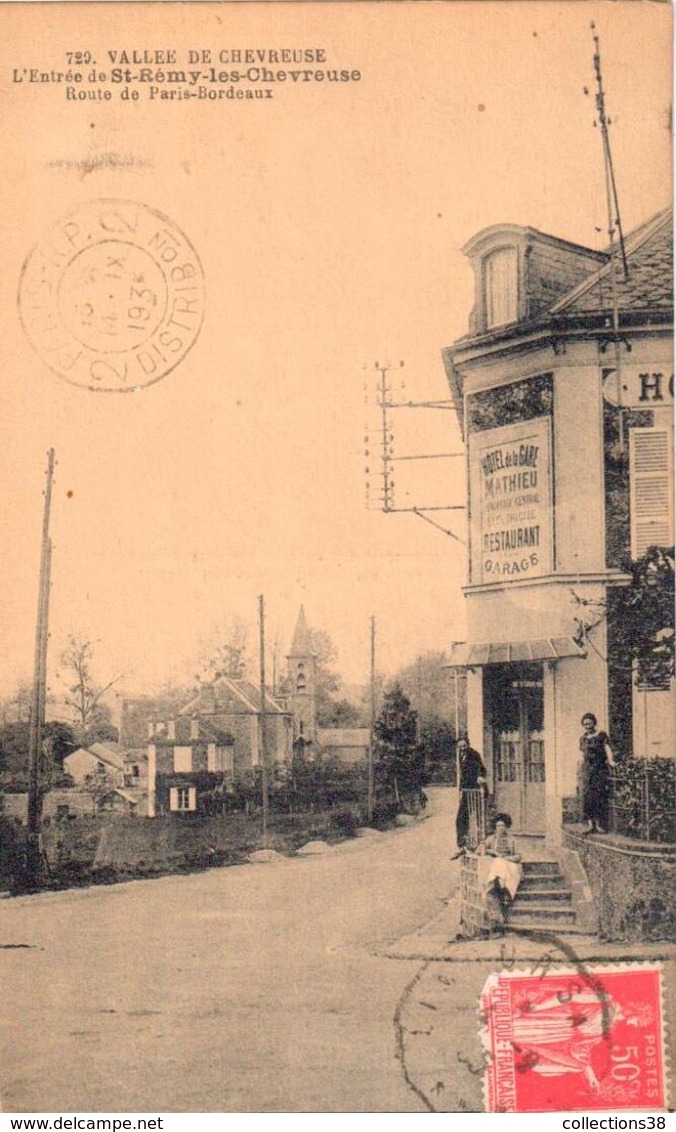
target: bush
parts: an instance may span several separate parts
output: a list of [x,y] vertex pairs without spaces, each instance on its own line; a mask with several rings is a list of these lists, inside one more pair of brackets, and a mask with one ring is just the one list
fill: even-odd
[[356,835],[356,831],[360,824],[358,816],[348,808],[343,809],[338,809],[330,814],[330,824],[341,838],[351,838]]
[[392,824],[398,813],[402,810],[400,805],[395,799],[385,799],[381,798],[376,800],[373,810],[372,826],[378,829],[382,829]]
[[278,810],[285,809],[289,811],[308,810],[322,811],[342,803],[358,802],[367,795],[367,769],[364,763],[345,764],[336,756],[324,756],[320,755],[311,761],[295,754],[290,773],[277,793],[271,792],[271,806]]
[[423,749],[425,761],[425,779],[426,783],[456,785],[457,771],[456,741],[454,728],[447,722],[439,717],[435,716],[423,723],[421,734],[421,744]]

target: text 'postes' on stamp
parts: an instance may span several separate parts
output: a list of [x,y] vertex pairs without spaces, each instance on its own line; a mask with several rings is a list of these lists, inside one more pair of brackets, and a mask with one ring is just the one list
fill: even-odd
[[139,203],[115,200],[95,200],[79,206],[52,226],[26,258],[21,273],[18,298],[19,314],[25,333],[38,355],[58,376],[75,385],[99,392],[134,391],[159,381],[182,361],[198,337],[204,316],[205,298],[204,274],[198,255],[184,233],[163,213]]

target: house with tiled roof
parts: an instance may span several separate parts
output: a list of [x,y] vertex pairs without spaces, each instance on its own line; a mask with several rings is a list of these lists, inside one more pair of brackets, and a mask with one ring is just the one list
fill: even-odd
[[207,722],[195,716],[184,715],[156,725],[147,745],[148,771],[148,797],[147,816],[151,818],[167,814],[183,814],[207,812],[213,808],[214,800],[232,787],[234,778],[233,736],[211,721]]
[[[228,732],[233,738],[234,769],[236,774],[249,770],[259,765],[261,760],[261,701],[260,688],[249,679],[221,676],[204,687],[180,709],[177,718],[197,717],[204,722]],[[290,760],[293,728],[291,716],[270,692],[266,692],[264,708],[266,753],[269,764]]]
[[453,663],[468,670],[468,717],[470,740],[483,751],[497,808],[511,813],[516,829],[561,843],[563,810],[576,793],[581,714],[593,711],[620,756],[674,756],[672,689],[668,678],[637,672],[622,652],[622,592],[651,548],[673,546],[673,318],[672,213],[665,209],[627,236],[623,253],[617,241],[612,256],[517,225],[494,225],[472,238],[464,249],[475,276],[475,300],[467,334],[443,351],[443,361],[467,451],[469,535],[465,597],[468,620],[468,642],[454,650]]
[[[202,727],[202,737],[208,745],[207,730],[228,736],[228,763],[232,778],[239,778],[261,764],[261,733],[260,688],[250,680],[220,676],[182,702],[150,697],[128,699],[122,706],[121,736],[126,746],[126,787],[136,786],[136,779],[143,795],[147,789],[149,800],[153,794],[152,777],[152,761],[148,754],[150,746],[173,743],[172,735],[186,736]],[[270,764],[291,759],[293,725],[291,716],[268,691],[265,697],[265,738],[267,757]]]
[[90,791],[95,784],[100,788],[106,785],[110,790],[110,799],[106,809],[128,809],[134,812],[145,813],[147,805],[147,757],[145,749],[128,750],[113,742],[95,742],[87,746],[78,748],[64,759],[63,769],[80,790]]
[[105,775],[112,784],[120,787],[124,786],[126,761],[124,754],[116,744],[100,742],[94,742],[88,746],[79,748],[64,758],[63,765],[64,772],[70,776],[77,785],[82,785],[90,776]]

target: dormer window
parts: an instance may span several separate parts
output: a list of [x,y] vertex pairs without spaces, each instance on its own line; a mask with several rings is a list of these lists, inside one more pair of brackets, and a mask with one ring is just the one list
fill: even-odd
[[487,255],[483,262],[484,284],[484,297],[486,321],[486,329],[501,326],[517,320],[518,316],[518,252],[516,247],[501,247]]
[[482,230],[467,243],[463,250],[470,260],[475,274],[475,302],[469,325],[470,337],[499,332],[505,327],[511,332],[518,324],[544,315],[557,301],[606,261],[603,254],[529,228],[511,224],[497,224]]

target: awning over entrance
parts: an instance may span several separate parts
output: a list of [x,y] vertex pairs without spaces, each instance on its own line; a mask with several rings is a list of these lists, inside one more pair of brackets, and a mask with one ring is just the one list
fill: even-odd
[[587,654],[572,637],[555,637],[513,642],[463,643],[452,646],[450,663],[443,667],[454,668],[466,667],[471,668],[497,664],[537,661],[555,661],[571,658],[584,658]]

